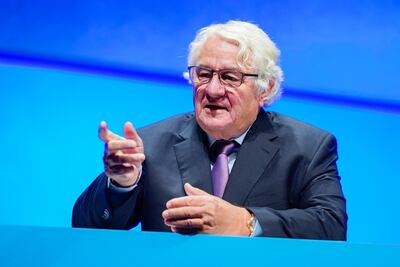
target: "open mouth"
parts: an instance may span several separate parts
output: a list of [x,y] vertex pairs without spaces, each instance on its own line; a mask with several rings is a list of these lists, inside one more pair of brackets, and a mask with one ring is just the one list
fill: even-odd
[[217,110],[227,110],[227,109],[226,107],[210,104],[206,105],[205,107],[212,111]]

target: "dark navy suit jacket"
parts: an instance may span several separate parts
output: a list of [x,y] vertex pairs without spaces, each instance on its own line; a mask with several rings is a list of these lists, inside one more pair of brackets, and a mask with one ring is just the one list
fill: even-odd
[[[254,213],[261,226],[263,235],[273,237],[282,237],[346,240],[347,223],[346,204],[342,191],[336,163],[337,157],[336,139],[329,133],[277,113],[261,110],[255,122],[248,132],[239,151],[223,196],[225,200],[235,205],[246,207]],[[122,229],[129,229],[141,222],[142,230],[153,231],[171,231],[163,222],[161,214],[168,200],[185,195],[183,184],[187,182],[194,186],[212,194],[212,183],[209,154],[209,146],[207,136],[197,123],[193,112],[171,118],[138,130],[144,144],[146,159],[143,165],[143,172],[138,185],[132,192],[117,195],[107,188],[107,178],[103,173],[83,192],[74,206],[72,222],[74,227],[88,227]]]

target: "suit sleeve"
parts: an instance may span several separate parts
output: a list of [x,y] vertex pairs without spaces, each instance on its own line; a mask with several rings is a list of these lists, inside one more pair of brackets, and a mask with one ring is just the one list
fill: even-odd
[[118,229],[129,229],[136,226],[141,221],[141,202],[143,191],[142,178],[139,182],[137,187],[124,195],[113,196],[112,194],[119,194],[107,188],[107,176],[102,172],[80,196],[74,205],[72,217],[72,227],[93,228]]
[[264,236],[315,239],[346,240],[347,224],[346,203],[341,186],[336,163],[338,157],[336,140],[332,135],[328,134],[321,142],[306,166],[303,177],[296,177],[295,186],[295,195],[296,200],[293,208],[285,210],[278,210],[267,207],[246,207],[254,213],[260,224]]

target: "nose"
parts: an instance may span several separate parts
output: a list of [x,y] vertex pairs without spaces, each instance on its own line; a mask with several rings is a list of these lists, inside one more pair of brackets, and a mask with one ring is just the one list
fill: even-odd
[[225,88],[221,83],[220,81],[217,73],[214,73],[213,77],[207,85],[206,90],[206,94],[208,98],[214,99],[218,99],[225,96],[226,93]]

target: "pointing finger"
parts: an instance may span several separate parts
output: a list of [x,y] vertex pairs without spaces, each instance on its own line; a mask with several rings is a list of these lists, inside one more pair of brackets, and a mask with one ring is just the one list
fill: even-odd
[[140,137],[137,133],[136,130],[131,122],[126,122],[124,126],[124,134],[127,139],[129,139],[133,140],[137,142],[138,146],[143,146],[142,141]]

